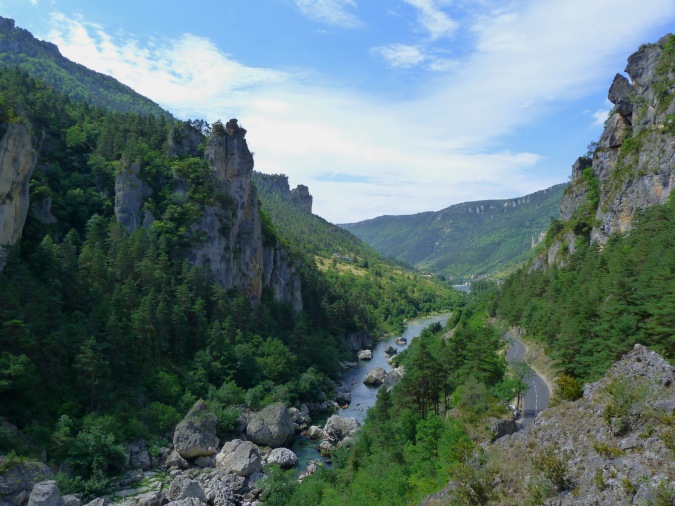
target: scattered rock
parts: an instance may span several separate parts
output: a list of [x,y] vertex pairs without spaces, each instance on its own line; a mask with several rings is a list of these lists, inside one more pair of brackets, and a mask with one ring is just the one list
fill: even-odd
[[214,457],[210,456],[209,457],[203,456],[195,459],[194,464],[199,467],[204,468],[210,467],[212,466],[214,461]]
[[225,444],[215,459],[216,466],[223,470],[226,473],[233,473],[243,477],[246,477],[262,469],[262,461],[259,448],[250,441],[243,441],[236,439]]
[[408,343],[407,339],[403,337],[399,337],[394,340],[395,343],[401,346],[407,345]]
[[392,356],[397,354],[398,352],[398,350],[392,346],[390,344],[385,350],[385,356],[391,357]]
[[215,454],[220,441],[216,436],[217,418],[214,414],[208,411],[206,404],[203,400],[199,400],[193,407],[182,422],[179,423],[175,431],[173,441],[175,449],[183,458],[190,459],[202,456],[209,456]]
[[166,494],[167,498],[172,501],[177,501],[189,498],[193,498],[206,503],[206,497],[203,489],[201,485],[198,481],[191,479],[185,475],[178,476],[172,481]]
[[81,506],[82,502],[81,498],[77,495],[73,494],[69,494],[62,497],[63,499],[63,506]]
[[336,396],[335,398],[337,403],[343,405],[351,403],[351,390],[349,385],[341,384],[336,389]]
[[307,437],[312,440],[321,440],[326,439],[329,437],[324,430],[317,426],[313,425],[307,431]]
[[297,456],[294,452],[289,449],[285,448],[277,448],[272,450],[267,460],[267,464],[275,465],[274,464],[281,466],[284,469],[288,469],[293,468],[297,466],[298,460]]
[[182,469],[186,469],[190,467],[190,465],[178,452],[174,450],[169,454],[164,463],[167,468],[176,467]]
[[0,466],[7,466],[7,470],[0,475],[0,498],[6,496],[24,491],[28,495],[32,490],[35,484],[51,478],[53,474],[49,467],[42,463],[38,462],[20,462],[10,465],[7,464],[7,457],[0,456]]
[[367,375],[363,382],[364,384],[369,385],[378,386],[383,383],[387,373],[382,367],[377,367],[370,370]]
[[372,350],[366,349],[364,350],[360,350],[357,355],[359,361],[360,360],[372,360]]
[[336,441],[339,441],[347,437],[352,437],[357,433],[361,426],[357,419],[352,417],[347,418],[336,415],[332,415],[327,421],[325,427],[325,433]]
[[109,506],[113,503],[112,502],[109,497],[101,497],[93,500],[86,504],[85,506]]
[[28,506],[63,506],[63,500],[55,481],[50,480],[37,483],[33,488],[28,501]]
[[252,414],[246,429],[246,435],[250,440],[259,445],[269,446],[273,448],[280,447],[292,441],[295,433],[293,422],[286,406],[282,403],[274,403],[260,411]]

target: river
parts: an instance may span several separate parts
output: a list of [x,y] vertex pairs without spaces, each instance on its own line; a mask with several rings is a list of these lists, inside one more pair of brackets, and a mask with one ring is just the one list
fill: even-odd
[[[375,342],[372,352],[372,361],[359,361],[358,365],[345,371],[341,379],[346,384],[352,385],[352,401],[347,409],[340,409],[337,414],[344,417],[354,417],[363,425],[368,408],[374,406],[377,396],[378,388],[362,384],[369,370],[379,366],[389,372],[393,368],[387,363],[384,351],[388,346],[392,346],[401,352],[409,345],[399,345],[394,342],[397,338],[402,337],[407,339],[409,344],[413,338],[418,336],[424,328],[439,321],[444,326],[452,313],[444,313],[436,315],[416,318],[408,321],[404,331],[401,335],[390,336]],[[300,471],[305,469],[309,459],[317,461],[325,461],[316,450],[317,443],[304,436],[297,436],[292,448],[298,457],[298,467]],[[323,425],[330,414],[326,414],[325,418],[317,418],[312,420],[311,425]]]

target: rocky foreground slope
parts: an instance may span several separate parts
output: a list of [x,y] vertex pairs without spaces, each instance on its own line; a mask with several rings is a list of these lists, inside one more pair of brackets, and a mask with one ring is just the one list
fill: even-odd
[[[543,411],[531,426],[517,433],[502,438],[487,449],[489,458],[485,467],[490,477],[490,490],[484,492],[484,503],[510,505],[534,504],[561,505],[670,505],[675,503],[675,368],[657,354],[638,344],[609,370],[599,381],[585,386],[582,398],[573,402],[569,401]],[[445,490],[426,499],[424,505],[463,504],[455,501],[459,496],[466,497],[467,484],[451,482]]]

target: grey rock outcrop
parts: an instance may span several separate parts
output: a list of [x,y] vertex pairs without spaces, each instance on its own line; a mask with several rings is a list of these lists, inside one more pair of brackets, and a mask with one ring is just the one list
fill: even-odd
[[186,459],[190,459],[202,456],[209,456],[215,454],[220,441],[216,436],[217,419],[215,415],[207,410],[206,404],[200,400],[193,407],[183,420],[178,425],[175,430],[173,442],[176,451],[182,457]]
[[221,469],[226,473],[232,473],[243,477],[247,477],[256,472],[259,472],[262,468],[262,458],[258,447],[249,441],[244,441],[237,439],[226,443],[216,457],[215,461],[217,467]]
[[167,141],[167,156],[198,156],[199,152],[199,146],[205,141],[205,137],[200,131],[186,123],[174,124],[170,129]]
[[28,506],[63,506],[63,501],[59,489],[55,481],[50,480],[37,483],[33,488],[28,501]]
[[185,475],[179,475],[172,481],[166,494],[167,498],[171,501],[178,501],[190,498],[194,498],[202,502],[206,502],[206,497],[203,489],[201,485],[198,481],[191,479]]
[[308,213],[312,213],[313,198],[309,191],[308,187],[304,185],[300,184],[295,189],[291,191],[291,196],[293,200],[299,208]]
[[283,446],[293,439],[295,432],[292,419],[286,406],[282,403],[274,403],[257,412],[252,414],[246,428],[246,435],[250,440],[259,445],[269,446],[273,448]]
[[[600,184],[600,200],[595,218],[600,224],[591,231],[591,241],[604,244],[611,233],[622,232],[630,230],[633,216],[637,210],[666,202],[675,182],[675,134],[668,125],[669,115],[675,114],[675,104],[661,91],[666,84],[671,90],[675,84],[675,73],[672,69],[673,56],[663,51],[672,34],[653,44],[645,45],[629,57],[626,69],[633,85],[626,78],[616,77],[609,92],[609,98],[615,105],[615,113],[608,121],[600,141],[600,147],[593,159],[593,171]],[[625,146],[629,138],[631,145]]]
[[139,177],[141,166],[140,162],[135,162],[128,166],[122,160],[121,165],[123,167],[117,175],[115,181],[115,216],[118,221],[123,224],[127,231],[132,231],[142,226],[144,218],[144,213],[142,210],[142,206],[145,199],[151,196],[152,192],[151,188],[143,181]]
[[26,125],[12,124],[7,129],[0,143],[0,271],[4,269],[9,249],[21,236],[29,208],[29,183],[37,161],[37,153],[30,133]]
[[[628,58],[628,64],[625,70],[631,80],[619,74],[615,76],[608,93],[608,98],[615,106],[605,125],[603,132],[591,160],[584,157],[577,160],[572,169],[572,183],[565,191],[560,206],[560,216],[563,221],[579,218],[592,225],[589,241],[603,246],[611,234],[627,232],[631,229],[634,215],[639,210],[666,202],[675,184],[675,102],[671,99],[675,84],[675,57],[664,47],[674,39],[674,35],[667,35],[654,44],[646,44]],[[566,237],[553,239],[547,252],[539,255],[532,263],[530,270],[536,270],[549,265],[565,265],[567,254],[572,253],[579,237],[572,231],[568,231]],[[592,167],[592,174],[582,175],[588,167]]]
[[364,349],[366,350],[360,350],[357,355],[358,360],[362,360],[366,361],[368,360],[372,360],[372,350],[368,349]]
[[297,466],[298,460],[297,456],[294,452],[289,449],[285,448],[276,448],[271,451],[267,459],[267,464],[272,465],[278,465],[284,469],[289,469],[293,468]]
[[[53,476],[53,474],[49,467],[42,463],[26,461],[28,462],[19,462],[12,466],[8,466],[7,470],[0,475],[0,501],[13,504],[19,499],[19,504],[25,502],[36,484],[47,480]],[[0,466],[6,462],[6,457],[0,456]]]
[[387,374],[385,370],[379,367],[375,367],[369,371],[366,377],[362,382],[367,385],[377,386],[381,385],[384,381]]
[[297,310],[302,308],[300,277],[285,251],[278,244],[264,245],[256,186],[251,184],[253,168],[253,157],[245,140],[246,130],[240,127],[236,119],[232,119],[224,126],[216,127],[206,148],[205,157],[213,171],[216,184],[219,190],[228,197],[227,206],[206,206],[200,219],[191,230],[206,239],[190,251],[190,259],[195,264],[209,269],[217,282],[227,289],[237,288],[254,304],[259,302],[264,285],[273,288],[276,300],[289,303]]
[[327,421],[324,429],[326,434],[334,440],[339,441],[347,437],[353,437],[359,431],[361,426],[357,419],[352,417],[347,418],[336,415],[332,415]]
[[[493,452],[502,463],[519,461],[519,467],[503,463],[499,469],[500,481],[496,488],[497,493],[508,493],[512,504],[526,498],[525,483],[537,478],[539,471],[533,467],[531,458],[547,450],[563,463],[569,489],[556,492],[547,499],[547,504],[571,505],[582,504],[614,505],[621,504],[648,504],[647,498],[655,496],[659,487],[669,491],[671,498],[675,493],[675,461],[672,448],[668,448],[673,426],[668,425],[675,403],[675,368],[656,353],[639,344],[620,360],[597,382],[585,386],[583,397],[576,402],[566,402],[541,412],[538,418],[525,429],[497,440],[493,446]],[[507,483],[520,483],[524,485],[515,489]]]

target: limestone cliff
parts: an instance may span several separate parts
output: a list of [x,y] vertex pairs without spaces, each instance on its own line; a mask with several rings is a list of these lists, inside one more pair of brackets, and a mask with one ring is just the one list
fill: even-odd
[[8,127],[0,143],[0,270],[4,269],[9,248],[20,238],[29,208],[29,184],[37,159],[37,154],[28,128],[23,125],[13,124]]
[[576,242],[583,238],[602,247],[612,233],[623,233],[630,230],[634,215],[638,210],[666,202],[675,183],[675,50],[675,36],[667,35],[654,44],[643,45],[637,52],[630,56],[625,70],[631,80],[620,74],[615,76],[608,93],[608,99],[615,105],[605,124],[605,128],[590,157],[581,157],[573,165],[570,185],[566,190],[561,201],[560,216],[563,226],[556,237],[551,239],[549,248],[533,260],[532,269],[554,264],[561,265],[565,263],[566,254],[574,252]]
[[615,109],[608,120],[593,161],[593,172],[600,182],[600,197],[596,217],[598,223],[591,232],[591,241],[603,244],[611,233],[629,231],[634,213],[641,208],[663,203],[667,200],[675,181],[675,104],[672,100],[675,89],[675,36],[667,35],[654,44],[645,45],[629,57],[626,70],[632,82],[620,75],[616,76],[609,92],[609,100],[615,104]]
[[[225,125],[216,124],[206,146],[204,157],[210,169],[211,184],[219,197],[211,204],[201,206],[202,215],[190,228],[191,235],[197,239],[186,255],[193,264],[209,269],[215,281],[226,289],[238,288],[253,304],[259,303],[264,286],[272,289],[276,300],[289,303],[298,311],[302,308],[300,276],[287,252],[275,240],[265,237],[262,230],[257,191],[252,179],[254,161],[245,138],[246,132],[234,118]],[[123,161],[115,182],[115,215],[128,231],[149,226],[155,218],[143,209],[143,204],[152,194],[151,187],[140,178],[141,165],[138,161],[129,165]],[[172,128],[169,134],[167,151],[172,156],[199,156],[199,145],[206,141],[202,132],[186,124]],[[170,182],[176,201],[189,199],[188,182],[177,173]]]
[[299,184],[295,189],[291,190],[288,180],[288,176],[283,174],[265,174],[258,172],[254,172],[253,179],[256,184],[263,194],[271,193],[279,195],[285,200],[293,204],[304,211],[310,214],[312,213],[313,199],[307,186]]
[[152,195],[152,191],[148,184],[144,182],[139,178],[139,174],[141,166],[138,161],[125,168],[126,162],[121,162],[122,168],[116,177],[115,182],[115,217],[128,231],[132,231],[143,225],[144,217],[142,210],[143,201]]

